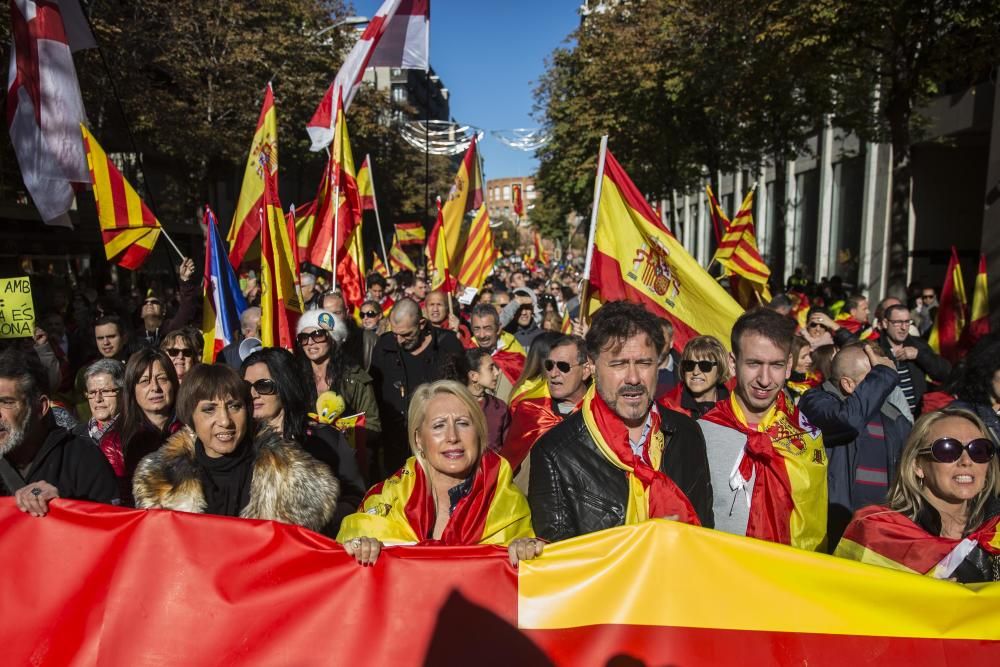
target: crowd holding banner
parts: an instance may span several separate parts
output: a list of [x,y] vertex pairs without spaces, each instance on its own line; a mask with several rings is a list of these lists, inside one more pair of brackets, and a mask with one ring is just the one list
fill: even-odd
[[[915,285],[908,295],[868,295],[796,274],[787,286],[777,283],[755,245],[751,190],[731,221],[708,189],[719,244],[711,266],[700,266],[656,214],[602,139],[585,257],[551,252],[537,229],[514,254],[497,249],[486,206],[477,138],[472,137],[428,235],[420,222],[395,224],[390,250],[363,246],[364,210],[378,211],[372,159],[355,171],[346,113],[365,68],[376,62],[425,68],[428,3],[387,0],[350,54],[309,125],[314,149],[331,148],[314,201],[282,209],[275,93],[268,83],[226,242],[207,205],[204,271],[182,256],[177,293],[79,294],[38,311],[32,337],[8,340],[0,355],[0,489],[5,563],[36,553],[31,571],[0,589],[5,607],[36,602],[0,633],[17,662],[128,664],[191,660],[298,664],[329,661],[337,621],[359,629],[337,655],[363,664],[451,662],[472,631],[528,664],[587,664],[625,655],[648,661],[715,663],[744,651],[750,661],[826,664],[869,659],[876,645],[921,664],[947,654],[976,665],[996,661],[1000,638],[996,601],[1000,576],[1000,339],[990,332],[986,264],[981,260],[969,310],[956,249],[941,290]],[[138,271],[166,231],[83,124],[78,126],[108,261]],[[60,216],[58,191],[50,198],[53,219]]]

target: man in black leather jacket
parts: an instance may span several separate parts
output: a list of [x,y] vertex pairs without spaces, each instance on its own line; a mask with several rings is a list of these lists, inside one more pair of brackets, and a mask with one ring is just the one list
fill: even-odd
[[[598,446],[586,425],[582,409],[541,437],[532,450],[528,499],[536,535],[551,542],[625,524],[629,499],[628,473],[610,461]],[[603,306],[594,316],[591,328],[586,337],[588,352],[594,366],[596,392],[613,413],[613,417],[628,429],[625,446],[649,462],[648,446],[655,434],[648,431],[655,422],[652,415],[659,360],[665,344],[662,330],[657,319],[638,305],[625,302],[611,302]],[[705,441],[695,421],[679,413],[657,407],[664,448],[659,468],[687,497],[703,526],[713,527],[712,495]]]

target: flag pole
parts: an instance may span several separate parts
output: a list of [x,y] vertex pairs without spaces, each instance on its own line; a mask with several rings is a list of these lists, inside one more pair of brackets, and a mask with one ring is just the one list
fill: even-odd
[[177,245],[167,232],[165,228],[164,229],[161,224],[161,233],[164,237],[178,254],[182,261],[188,258],[184,255],[181,251]]
[[595,181],[591,220],[588,238],[583,280],[583,285],[581,289],[580,306],[580,315],[579,320],[583,322],[587,307],[587,290],[591,273],[594,244],[599,206],[601,196],[607,149],[608,135],[603,135],[601,139],[597,169]]
[[368,165],[369,177],[371,183],[372,191],[373,206],[377,225],[378,234],[385,264],[388,270],[389,265],[389,261],[384,240],[383,231],[381,225],[375,190],[372,165],[370,159],[370,155],[366,153],[365,161]]
[[339,230],[339,182],[335,185],[333,201],[335,206],[334,225],[334,230],[333,237],[331,242],[332,246],[332,275],[331,290],[336,292],[337,284],[337,278],[336,274],[337,266],[338,244],[337,242]]

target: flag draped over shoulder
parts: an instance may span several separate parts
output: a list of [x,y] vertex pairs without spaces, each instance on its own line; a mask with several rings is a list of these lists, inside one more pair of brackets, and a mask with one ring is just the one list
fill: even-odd
[[945,579],[949,578],[975,547],[980,546],[990,555],[1000,555],[1000,533],[998,527],[1000,516],[994,517],[961,540],[931,535],[904,515],[883,506],[867,506],[856,513],[836,548],[835,555],[870,564]]
[[718,262],[723,268],[730,281],[731,293],[743,308],[749,308],[768,303],[772,299],[768,286],[771,271],[759,254],[756,241],[752,214],[754,190],[748,192],[738,212],[731,222],[727,220],[710,187],[706,186],[707,193],[713,218],[717,220],[717,226],[724,230],[713,260]]
[[[276,113],[272,86],[269,82],[265,89],[264,99],[244,172],[243,180],[233,220],[227,235],[230,250],[228,259],[234,268],[238,268],[249,248],[261,234],[261,222],[265,216],[264,209],[277,204],[278,182],[278,154]],[[269,200],[271,194],[275,199]]]
[[969,349],[973,346],[982,338],[990,333],[988,275],[985,255],[980,254],[979,266],[974,285],[969,324],[963,333],[962,340],[964,349]]
[[466,214],[479,209],[483,202],[483,188],[476,139],[474,136],[460,164],[450,192],[439,213],[439,223],[434,226],[438,229],[434,248],[433,265],[437,272],[432,283],[433,289],[438,289],[447,283],[449,277],[453,278],[457,276],[463,263],[467,231],[463,226]]
[[335,106],[339,97],[343,99],[345,111],[349,107],[368,67],[386,67],[429,70],[429,28],[430,0],[385,0],[376,12],[359,38],[345,58],[333,82],[328,89],[307,126],[312,143],[311,150],[318,152],[334,141]]
[[540,437],[562,421],[562,417],[556,413],[552,405],[552,401],[546,377],[542,376],[517,385],[513,390],[509,401],[511,420],[500,454],[510,463],[512,468],[517,469],[529,454],[531,448]]
[[86,127],[79,125],[87,158],[100,227],[107,260],[134,271],[141,267],[153,249],[161,231],[161,225],[132,187],[124,178]]
[[366,496],[358,513],[345,517],[337,537],[340,542],[357,537],[373,537],[387,544],[437,543],[444,545],[508,544],[516,538],[533,537],[527,498],[513,485],[511,468],[506,460],[487,449],[480,458],[469,492],[453,509],[444,532],[439,540],[431,540],[437,514],[426,474],[415,457],[410,457],[402,468],[388,479],[372,488]]
[[219,234],[214,213],[206,205],[204,219],[207,228],[204,279],[204,295],[202,328],[204,340],[202,362],[213,363],[222,349],[234,341],[234,336],[240,327],[239,319],[242,312],[247,309],[247,305],[232,267],[228,261],[226,249]]
[[696,261],[654,215],[650,207],[612,154],[608,150],[601,184],[591,261],[589,281],[600,302],[622,299],[640,303],[653,312],[669,318],[675,326],[675,345],[682,347],[689,339],[698,335],[713,335],[728,347],[732,325],[743,311],[732,298]]
[[462,265],[458,274],[458,283],[467,287],[473,287],[477,290],[481,289],[487,276],[492,272],[493,266],[498,254],[494,246],[494,239],[486,206],[484,202],[479,208],[473,220],[469,233]]
[[958,344],[966,324],[967,302],[960,262],[956,247],[952,246],[951,255],[940,294],[939,305],[935,321],[928,338],[928,343],[932,349],[953,363],[958,360],[959,350]]
[[68,214],[75,196],[73,185],[87,183],[88,162],[78,129],[86,118],[72,53],[82,49],[95,47],[96,43],[77,0],[38,2],[11,0],[10,9],[12,40],[6,106],[6,118],[11,141],[25,185],[42,219],[46,224],[72,227]]

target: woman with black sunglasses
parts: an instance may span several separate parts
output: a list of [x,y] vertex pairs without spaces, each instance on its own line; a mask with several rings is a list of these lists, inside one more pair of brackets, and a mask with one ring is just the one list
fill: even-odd
[[731,376],[729,365],[728,354],[722,344],[713,336],[699,336],[688,341],[684,349],[679,368],[681,380],[677,385],[660,399],[661,405],[689,416],[697,420],[713,408],[718,401],[728,399],[729,392],[725,385]]
[[160,349],[166,353],[174,367],[179,384],[183,382],[184,378],[201,360],[202,347],[203,343],[201,333],[188,327],[171,331],[165,335],[160,345]]
[[293,355],[282,348],[264,348],[249,355],[242,363],[241,376],[249,387],[253,418],[260,427],[268,426],[286,441],[294,442],[315,458],[327,465],[332,473],[340,482],[340,493],[333,519],[322,531],[332,536],[336,534],[342,518],[356,511],[364,496],[367,484],[359,468],[355,452],[346,441],[342,434],[331,426],[317,423],[309,418],[308,413],[312,408],[308,388],[302,380],[300,369]]
[[923,415],[916,422],[904,446],[897,478],[890,490],[887,506],[875,505],[858,510],[843,536],[834,555],[964,583],[1000,581],[1000,499],[1000,471],[994,443],[987,435],[986,427],[975,414],[966,410],[948,408]]
[[366,446],[371,448],[372,442],[381,432],[381,422],[373,386],[373,379],[359,364],[360,360],[349,358],[345,353],[344,347],[348,337],[348,330],[345,322],[326,310],[312,310],[303,314],[298,321],[295,357],[304,376],[299,378],[306,381],[308,392],[308,405],[314,406],[318,395],[328,390],[338,393],[345,401],[345,415],[365,413],[364,433]]

